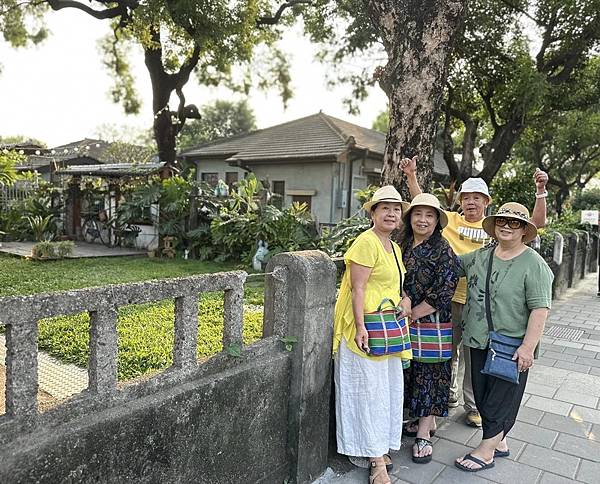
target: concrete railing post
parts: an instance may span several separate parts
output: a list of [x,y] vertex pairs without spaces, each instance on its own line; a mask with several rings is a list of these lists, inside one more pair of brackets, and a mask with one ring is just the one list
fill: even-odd
[[117,363],[118,343],[117,326],[118,314],[116,308],[112,307],[107,307],[101,311],[90,311],[90,345],[88,375],[88,386],[90,391],[96,393],[110,393],[116,390],[117,378]]
[[175,299],[174,345],[173,354],[173,367],[184,369],[194,368],[197,363],[198,320],[198,297],[189,295]]
[[331,362],[332,334],[336,288],[336,267],[327,255],[319,251],[304,251],[275,255],[267,267],[267,272],[272,272],[277,266],[287,268],[287,329],[286,336],[298,338],[293,348],[292,371],[290,386],[288,445],[291,465],[290,476],[292,481],[299,484],[311,482],[315,479],[326,469],[328,452],[329,403],[331,383]]
[[570,263],[568,269],[568,286],[569,288],[573,287],[575,280],[575,270],[577,262],[577,254],[579,238],[578,234],[574,233],[569,236],[568,249],[571,255]]
[[34,322],[7,326],[6,331],[6,413],[13,417],[31,417],[37,413],[38,372],[37,349],[37,321]]

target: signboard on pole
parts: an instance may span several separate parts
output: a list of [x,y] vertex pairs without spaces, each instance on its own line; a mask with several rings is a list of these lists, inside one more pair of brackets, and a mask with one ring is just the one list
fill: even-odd
[[589,224],[597,226],[599,225],[599,211],[595,210],[582,210],[581,213],[581,224],[589,223]]

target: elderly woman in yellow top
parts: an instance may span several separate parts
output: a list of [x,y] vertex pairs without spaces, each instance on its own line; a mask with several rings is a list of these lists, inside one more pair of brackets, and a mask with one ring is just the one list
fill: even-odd
[[363,314],[376,311],[382,300],[389,298],[395,305],[399,303],[406,315],[410,315],[411,302],[407,296],[401,297],[401,273],[405,273],[400,248],[390,238],[391,233],[400,225],[403,210],[409,207],[393,186],[385,186],[378,189],[370,200],[362,206],[372,219],[372,227],[358,236],[345,255],[346,271],[343,278],[335,310],[334,342],[337,437],[338,453],[350,456],[368,457],[370,461],[370,484],[385,484],[390,482],[386,467],[390,465],[388,450],[399,450],[402,431],[403,385],[403,359],[411,359],[411,350],[384,356],[370,356],[369,342]]

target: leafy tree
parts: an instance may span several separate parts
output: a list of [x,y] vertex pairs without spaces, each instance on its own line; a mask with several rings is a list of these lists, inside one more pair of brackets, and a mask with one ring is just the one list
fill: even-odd
[[[594,103],[600,93],[600,71],[597,65],[597,48],[600,43],[600,0],[584,0],[559,2],[552,0],[504,1],[475,0],[470,3],[469,14],[465,19],[464,32],[460,37],[453,55],[444,106],[443,126],[444,154],[452,179],[459,183],[474,172],[474,165],[478,150],[483,162],[483,170],[477,175],[490,182],[510,156],[519,139],[531,130],[545,129],[553,118],[561,119],[568,112],[581,110]],[[539,45],[533,42],[528,37],[533,33],[539,36]],[[524,18],[534,27],[524,30]]]
[[387,133],[389,125],[389,115],[387,111],[382,111],[376,118],[373,122],[372,129],[379,131],[383,133]]
[[[199,112],[195,105],[187,104],[183,90],[193,72],[204,85],[217,85],[231,80],[232,66],[242,65],[249,69],[255,47],[262,44],[272,46],[279,36],[280,30],[261,27],[291,21],[282,17],[286,10],[291,8],[297,14],[298,6],[308,0],[291,0],[280,5],[274,0],[209,0],[187,1],[155,0],[91,0],[87,2],[75,0],[5,0],[0,8],[0,27],[6,40],[16,47],[38,43],[47,35],[42,20],[49,10],[76,9],[98,20],[109,21],[114,34],[103,42],[104,64],[114,72],[115,83],[111,91],[113,101],[122,103],[126,113],[137,113],[141,107],[134,85],[127,56],[133,44],[141,46],[152,86],[153,131],[160,159],[167,163],[164,175],[170,174],[176,163],[176,137],[188,119],[199,119]],[[272,59],[279,76],[260,79],[263,86],[289,83],[288,67],[283,56],[272,55]],[[178,97],[178,107],[172,110],[169,104],[172,94]],[[249,84],[245,79],[238,88],[248,90]],[[288,86],[281,91],[285,96],[290,94]]]
[[0,187],[9,186],[13,184],[17,178],[17,173],[15,167],[19,162],[23,160],[23,157],[13,150],[5,150],[0,150]]
[[[356,0],[318,0],[314,15],[305,22],[313,40],[321,42],[324,47],[322,58],[335,63],[338,80],[352,82],[352,96],[358,100],[365,98],[368,86],[377,82],[389,98],[389,126],[384,157],[383,182],[398,185],[406,192],[401,171],[395,162],[397,158],[419,154],[421,158],[419,174],[421,185],[427,189],[430,185],[433,168],[433,152],[437,121],[447,74],[447,64],[466,4],[466,0]],[[352,73],[343,67],[357,60],[360,67]],[[363,59],[375,59],[383,64],[378,67],[364,63]],[[340,29],[340,18],[345,28]]]
[[600,189],[598,187],[583,191],[578,194],[573,201],[572,206],[573,210],[600,210]]
[[559,216],[563,211],[563,205],[570,197],[573,191],[580,192],[600,171],[600,111],[593,109],[582,111],[570,111],[552,118],[550,122],[546,121],[537,129],[531,129],[525,134],[521,150],[530,163],[548,172],[549,176],[549,185],[553,187],[555,208]]
[[214,103],[206,106],[202,109],[200,119],[190,121],[184,126],[179,135],[179,149],[181,150],[220,138],[228,137],[246,133],[256,129],[255,119],[254,114],[246,101],[237,102],[218,100]]

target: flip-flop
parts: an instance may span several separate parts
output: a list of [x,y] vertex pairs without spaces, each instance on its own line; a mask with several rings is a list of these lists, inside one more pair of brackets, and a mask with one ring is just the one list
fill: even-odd
[[468,460],[482,467],[476,468],[470,468],[456,461],[454,463],[455,467],[463,471],[468,472],[476,472],[491,468],[492,468],[496,465],[493,459],[491,463],[486,463],[479,458],[475,457],[468,453],[464,456],[463,461]]
[[509,457],[510,455],[510,450],[503,451],[496,449],[495,448],[494,454],[494,458],[503,457]]
[[[413,444],[417,446],[417,453],[420,453],[426,446],[431,446],[433,452],[432,442],[429,440],[421,438],[415,438],[415,444]],[[430,462],[432,459],[432,454],[424,456],[415,456],[413,452],[412,459],[414,463],[424,464]],[[414,448],[413,451],[414,453]]]

